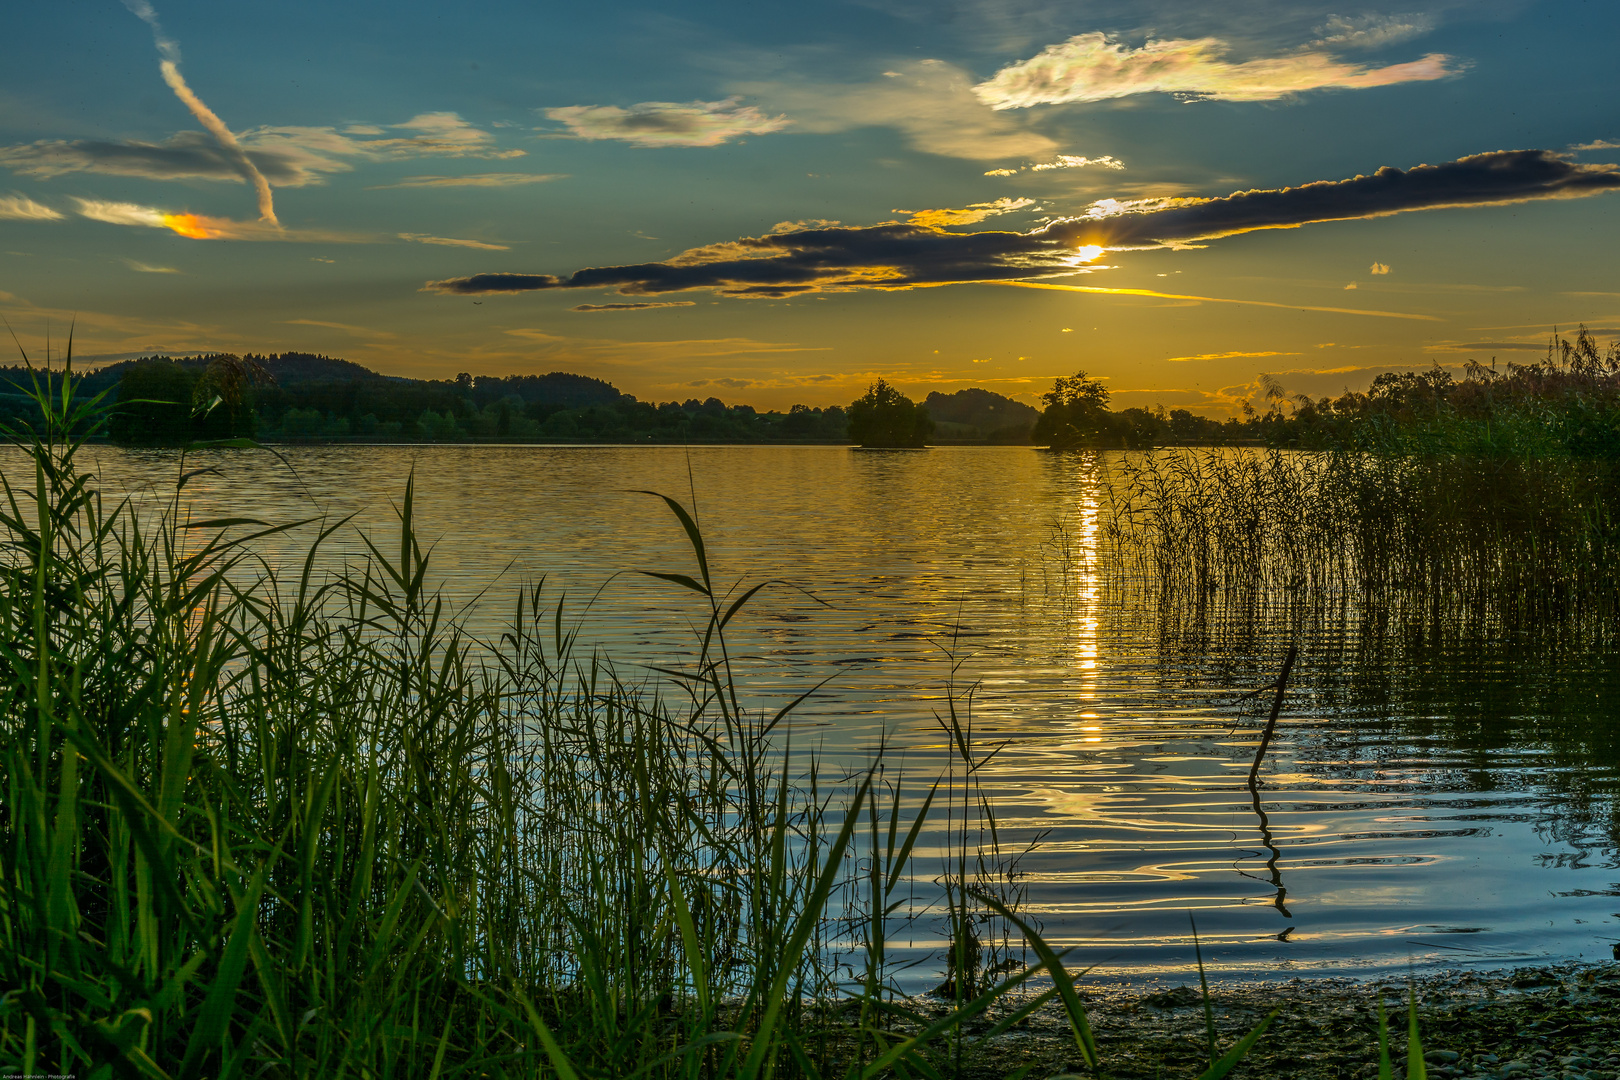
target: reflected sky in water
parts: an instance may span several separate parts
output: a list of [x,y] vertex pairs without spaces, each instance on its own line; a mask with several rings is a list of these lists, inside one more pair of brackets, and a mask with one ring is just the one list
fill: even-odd
[[[1014,447],[875,453],[832,447],[348,447],[284,448],[290,468],[266,452],[211,452],[189,462],[219,468],[186,486],[185,508],[199,518],[226,511],[274,520],[355,514],[355,526],[398,549],[392,508],[414,468],[420,535],[435,544],[430,569],[479,634],[498,637],[521,585],[541,579],[588,641],[629,669],[689,659],[704,612],[679,590],[625,570],[692,571],[693,561],[677,522],[644,488],[695,501],[718,579],[744,586],[775,579],[732,625],[730,646],[753,704],[772,709],[833,675],[798,716],[791,739],[861,761],[884,738],[914,786],[944,766],[947,748],[936,718],[952,685],[981,749],[1002,748],[981,773],[1010,839],[1043,838],[1020,862],[1030,906],[1054,942],[1079,945],[1078,962],[1142,976],[1184,970],[1191,958],[1187,912],[1195,911],[1207,961],[1224,973],[1372,973],[1432,962],[1497,967],[1540,959],[1607,959],[1620,930],[1615,793],[1620,784],[1615,655],[1580,641],[1499,640],[1400,613],[1369,631],[1356,611],[1226,613],[1217,605],[1193,628],[1126,575],[1107,540],[1111,454],[1050,455]],[[175,453],[95,448],[105,490],[157,511],[173,493]],[[1301,662],[1255,798],[1244,784],[1270,701],[1233,702],[1274,679],[1293,630],[1301,631]],[[326,558],[359,559],[363,545],[345,529]],[[268,552],[273,560],[303,549],[312,526]],[[922,873],[937,873],[938,845],[923,851]],[[919,947],[938,929],[923,922],[911,928]]]

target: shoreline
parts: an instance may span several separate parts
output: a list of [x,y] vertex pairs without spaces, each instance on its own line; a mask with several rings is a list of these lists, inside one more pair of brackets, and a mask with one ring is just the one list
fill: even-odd
[[[1475,971],[1454,968],[1412,978],[1429,1077],[1487,1080],[1616,1080],[1620,1075],[1620,962],[1602,961]],[[1211,984],[1210,995],[1219,1050],[1223,1053],[1275,1008],[1279,1014],[1230,1076],[1298,1080],[1364,1080],[1378,1076],[1378,994],[1384,995],[1396,1078],[1405,1075],[1407,980],[1332,978]],[[1193,1080],[1208,1066],[1202,999],[1194,982],[1145,993],[1141,984],[1081,983],[1076,986],[1099,1046],[1103,1074],[1118,1080]],[[1001,1078],[1027,1065],[1031,1076],[1086,1072],[1061,1006],[1051,1003],[985,1046],[970,1044],[960,1075],[964,1080]],[[980,1018],[967,1034],[985,1031],[1016,1002]],[[916,998],[913,1006],[936,1015],[946,1007],[935,999]]]

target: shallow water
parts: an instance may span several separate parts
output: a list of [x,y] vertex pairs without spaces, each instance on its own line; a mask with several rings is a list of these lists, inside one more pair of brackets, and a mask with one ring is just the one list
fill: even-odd
[[[694,572],[693,556],[675,519],[645,488],[695,502],[717,580],[744,586],[775,578],[734,624],[729,644],[756,706],[774,708],[832,675],[799,714],[792,740],[860,760],[884,738],[919,783],[946,759],[937,715],[952,684],[982,750],[1005,744],[981,774],[1011,840],[1044,839],[1021,863],[1030,908],[1054,943],[1079,945],[1073,961],[1111,973],[1149,977],[1184,970],[1191,960],[1188,912],[1196,914],[1206,962],[1222,975],[1375,973],[1416,963],[1497,967],[1534,960],[1606,959],[1620,931],[1615,793],[1620,787],[1615,655],[1580,645],[1497,639],[1418,622],[1366,633],[1353,612],[1313,620],[1256,799],[1245,784],[1267,703],[1235,699],[1273,680],[1287,646],[1281,619],[1220,613],[1192,630],[1156,606],[1102,539],[1113,454],[1052,455],[1021,448],[943,448],[922,452],[857,452],[839,447],[342,447],[285,448],[286,465],[264,452],[194,454],[187,467],[217,467],[187,483],[184,508],[198,519],[226,512],[274,520],[354,514],[356,526],[398,550],[393,509],[414,469],[419,532],[434,542],[431,570],[481,634],[499,635],[520,586],[541,579],[591,641],[622,665],[680,663],[705,615],[691,594],[626,570]],[[173,495],[174,452],[94,449],[105,490],[158,509]],[[363,546],[349,529],[336,535],[331,557],[359,556]],[[308,528],[269,553],[284,558],[308,539]],[[926,920],[913,929],[919,947],[938,929]],[[920,872],[937,873],[932,849]]]

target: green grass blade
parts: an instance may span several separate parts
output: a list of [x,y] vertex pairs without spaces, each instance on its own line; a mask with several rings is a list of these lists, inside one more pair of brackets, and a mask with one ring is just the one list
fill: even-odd
[[1230,1051],[1214,1062],[1197,1080],[1219,1080],[1226,1075],[1242,1060],[1278,1014],[1279,1010],[1275,1010],[1247,1033]]
[[1044,968],[1048,971],[1063,1002],[1077,1046],[1087,1067],[1096,1072],[1100,1066],[1098,1050],[1085,1010],[1079,999],[1072,980],[1057,955],[1032,926],[994,897],[971,889],[970,894],[1017,927],[1034,948]]
[[1407,1080],[1426,1080],[1427,1073],[1425,1059],[1420,1037],[1415,995],[1415,988],[1409,987],[1409,1009],[1407,1071]]

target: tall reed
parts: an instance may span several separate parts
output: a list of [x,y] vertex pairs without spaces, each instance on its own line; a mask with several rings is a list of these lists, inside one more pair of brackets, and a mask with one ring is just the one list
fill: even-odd
[[1620,475],[1599,461],[1454,454],[1193,450],[1136,455],[1121,463],[1106,533],[1129,572],[1120,579],[1153,590],[1161,605],[1197,620],[1216,608],[1288,611],[1296,621],[1329,605],[1363,616],[1467,624],[1502,633],[1534,628],[1611,635],[1620,606]]
[[[706,615],[695,661],[653,683],[577,650],[566,610],[538,585],[522,593],[501,641],[471,641],[434,591],[407,482],[393,538],[366,537],[363,560],[324,571],[321,547],[349,523],[187,518],[186,485],[199,474],[182,456],[171,502],[155,519],[101,498],[83,452],[108,415],[67,378],[34,381],[41,422],[10,432],[17,451],[0,482],[0,987],[0,1064],[11,1072],[150,1077],[704,1077],[937,1075],[965,1052],[959,1028],[1044,971],[1068,984],[1057,955],[1035,938],[1044,963],[995,979],[965,944],[989,912],[1016,927],[1017,888],[993,888],[997,854],[963,850],[945,873],[960,975],[945,1014],[918,1009],[898,992],[887,942],[892,922],[920,916],[911,886],[918,841],[941,802],[958,807],[957,842],[973,845],[975,749],[957,713],[945,722],[962,761],[918,802],[879,761],[847,777],[787,745],[784,724],[796,702],[772,714],[748,708],[731,672],[725,630],[761,586],[737,593],[714,580],[698,526],[679,502],[664,500],[690,541],[693,569],[647,573],[691,593]],[[318,533],[301,562],[278,569],[254,554],[258,541],[303,525]],[[839,936],[857,958],[838,960]]]

